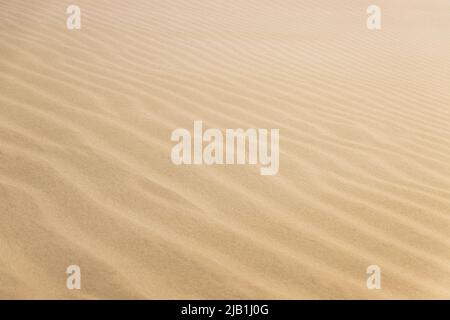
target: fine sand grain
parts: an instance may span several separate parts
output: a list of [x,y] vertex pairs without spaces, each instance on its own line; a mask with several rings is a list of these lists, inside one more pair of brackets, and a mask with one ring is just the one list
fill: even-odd
[[[72,2],[53,0],[0,0],[0,298],[63,299],[120,298],[157,299],[309,299],[450,298],[450,3],[446,0],[376,0],[382,11],[382,29],[374,32],[366,28],[368,2],[357,0],[163,0],[75,0],[82,11],[82,30],[66,29],[66,9]],[[178,166],[171,163],[171,132],[177,128],[191,128],[196,119],[213,128],[280,128],[280,170],[276,176],[260,176],[258,165]],[[66,268],[73,264],[82,267],[82,290],[66,289]],[[367,266],[378,265],[382,271],[382,290],[367,290]]]

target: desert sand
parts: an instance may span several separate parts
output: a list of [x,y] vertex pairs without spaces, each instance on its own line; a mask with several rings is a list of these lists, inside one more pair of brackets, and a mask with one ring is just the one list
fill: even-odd
[[[379,0],[372,2],[356,0],[213,0],[209,1],[97,0],[0,0],[0,299],[376,299],[450,299],[450,3],[446,0]],[[196,119],[213,128],[280,128],[280,165],[278,175],[261,177],[257,165],[175,166],[170,160],[172,130],[191,127]],[[382,30],[368,30],[366,8],[374,2],[382,8]],[[66,267],[79,264],[82,274],[82,290],[66,289]],[[382,289],[368,291],[366,267],[377,264],[382,270]],[[67,5],[81,6],[81,30],[66,29]]]

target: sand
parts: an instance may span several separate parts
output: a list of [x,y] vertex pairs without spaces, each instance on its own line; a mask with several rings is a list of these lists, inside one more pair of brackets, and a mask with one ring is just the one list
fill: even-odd
[[[284,0],[279,2],[264,0],[159,1],[73,0],[82,9],[82,30],[66,29],[66,0],[0,0],[0,299],[373,299],[450,298],[450,3],[445,0],[376,0],[382,11],[382,30],[367,30],[366,23],[368,2],[355,0]],[[256,165],[175,166],[170,159],[172,130],[191,127],[196,119],[213,128],[278,128],[280,132],[280,165],[278,175],[262,177]],[[66,289],[66,269],[70,265],[81,266],[81,290]],[[382,273],[381,290],[368,290],[366,268],[378,264]]]

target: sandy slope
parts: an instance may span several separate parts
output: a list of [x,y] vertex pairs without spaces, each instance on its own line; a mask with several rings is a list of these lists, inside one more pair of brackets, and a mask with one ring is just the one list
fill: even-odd
[[[160,1],[76,0],[82,11],[82,31],[68,31],[65,26],[67,2],[56,0],[0,0],[0,298],[441,298],[450,298],[450,3],[445,0],[377,0],[383,11],[383,30],[375,32],[366,29],[366,7],[373,2],[353,0],[264,0]],[[190,128],[198,118],[211,128],[280,128],[280,173],[272,177],[261,176],[257,166],[175,166],[170,162],[171,131],[180,127]],[[82,268],[82,291],[67,291],[65,269],[72,263]],[[382,291],[366,289],[366,268],[373,263],[382,268]]]

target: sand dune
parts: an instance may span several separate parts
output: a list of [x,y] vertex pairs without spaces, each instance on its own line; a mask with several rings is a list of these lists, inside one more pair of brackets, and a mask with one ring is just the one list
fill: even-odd
[[[443,0],[378,0],[383,13],[383,30],[371,31],[366,28],[367,2],[354,0],[214,1],[76,0],[82,11],[82,30],[66,30],[66,2],[54,0],[0,0],[0,298],[63,299],[99,298],[178,299],[309,299],[450,298],[450,4]],[[258,167],[250,165],[176,166],[170,160],[172,130],[190,127],[198,119],[213,128],[280,128],[280,172],[275,176],[260,176]],[[82,269],[82,290],[67,290],[65,269],[73,263]],[[382,290],[366,289],[366,267],[377,264],[382,269]]]

